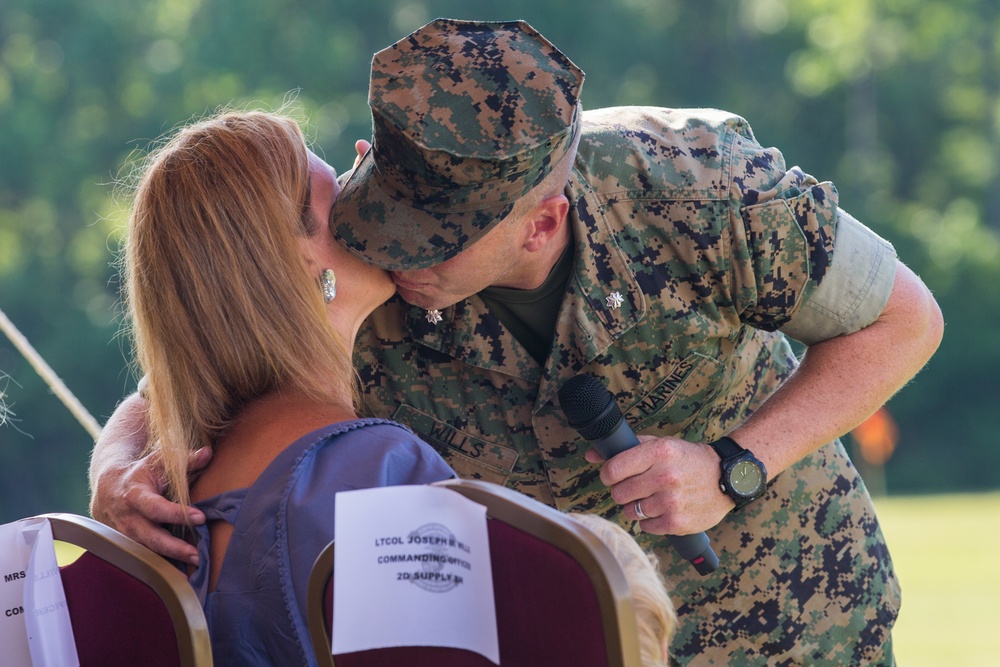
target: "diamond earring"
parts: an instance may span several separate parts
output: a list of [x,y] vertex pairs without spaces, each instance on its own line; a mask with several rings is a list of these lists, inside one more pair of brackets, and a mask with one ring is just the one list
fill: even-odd
[[320,282],[325,302],[328,304],[336,297],[336,279],[334,271],[331,269],[325,269],[321,274]]

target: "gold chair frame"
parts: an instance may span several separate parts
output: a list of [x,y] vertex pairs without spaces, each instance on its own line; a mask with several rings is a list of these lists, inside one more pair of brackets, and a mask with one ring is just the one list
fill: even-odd
[[53,538],[82,548],[147,585],[160,597],[167,609],[175,630],[181,667],[209,667],[213,664],[212,651],[207,624],[201,604],[183,573],[162,557],[113,529],[91,518],[68,513],[48,513],[33,518],[47,518],[52,526]]

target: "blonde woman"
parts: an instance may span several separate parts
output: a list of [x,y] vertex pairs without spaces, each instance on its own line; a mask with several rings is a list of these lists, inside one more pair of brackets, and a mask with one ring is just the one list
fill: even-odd
[[[436,481],[453,475],[438,455],[406,428],[386,420],[356,417],[356,375],[351,362],[355,333],[365,317],[394,293],[391,277],[347,253],[334,242],[326,220],[339,191],[334,170],[309,151],[297,124],[285,116],[260,112],[224,113],[184,128],[146,159],[135,193],[124,254],[126,296],[139,367],[145,376],[150,435],[149,454],[160,459],[170,497],[182,504],[192,503],[204,512],[208,523],[193,528],[190,538],[199,551],[189,575],[205,606],[217,665],[290,665],[315,661],[306,626],[305,593],[310,567],[319,552],[333,537],[334,495],[338,490]],[[187,477],[190,453],[208,445],[215,451],[208,466],[194,479]]]
[[622,567],[631,590],[636,611],[642,667],[666,667],[670,664],[668,648],[677,624],[675,609],[666,589],[666,583],[662,575],[658,559],[646,551],[618,524],[593,514],[571,513],[570,517],[585,526],[607,545]]

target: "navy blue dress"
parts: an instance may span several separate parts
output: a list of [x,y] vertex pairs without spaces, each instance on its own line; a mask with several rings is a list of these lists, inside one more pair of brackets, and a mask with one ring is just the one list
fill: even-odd
[[251,487],[227,492],[195,504],[211,520],[223,519],[234,526],[215,591],[208,592],[209,550],[210,535],[207,526],[195,527],[201,565],[189,578],[205,609],[216,666],[279,665],[316,665],[307,625],[306,594],[311,567],[319,553],[334,537],[334,504],[337,491],[397,485],[424,484],[453,477],[454,473],[435,451],[404,426],[384,419],[361,419],[329,425],[297,440],[276,457]]

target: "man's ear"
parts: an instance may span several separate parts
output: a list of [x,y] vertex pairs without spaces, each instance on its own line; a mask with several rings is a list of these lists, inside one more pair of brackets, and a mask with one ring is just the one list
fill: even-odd
[[525,241],[524,248],[530,252],[535,252],[546,246],[552,239],[557,238],[565,228],[569,205],[567,197],[561,193],[544,199],[528,214],[531,222],[528,236]]

